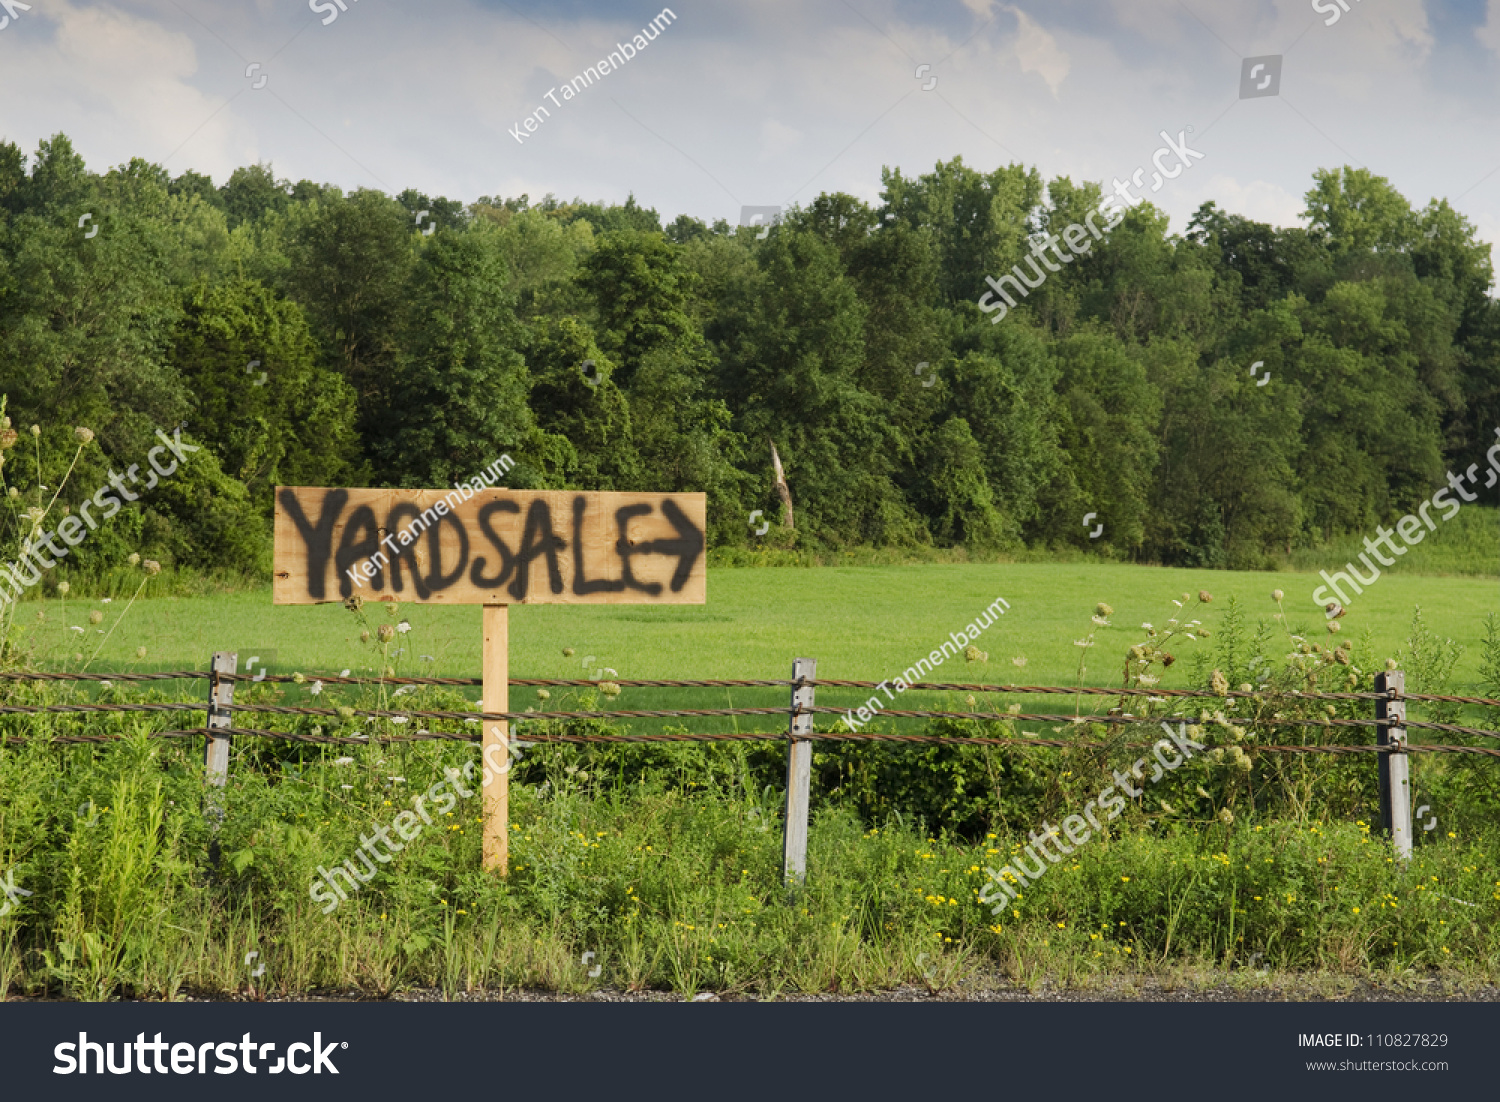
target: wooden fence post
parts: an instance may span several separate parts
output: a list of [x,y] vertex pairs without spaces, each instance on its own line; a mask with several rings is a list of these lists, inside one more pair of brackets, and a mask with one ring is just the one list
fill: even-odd
[[[490,768],[491,780],[483,789],[482,865],[485,869],[508,876],[508,784],[510,764],[508,722],[485,720],[481,742],[482,762],[488,765],[492,760],[492,747],[498,752],[493,759],[497,764]],[[508,689],[508,605],[483,605],[483,633],[482,672],[483,712],[509,712]]]
[[1403,861],[1410,859],[1412,848],[1412,828],[1409,771],[1409,757],[1405,752],[1407,733],[1401,724],[1406,718],[1406,704],[1401,698],[1404,691],[1404,671],[1396,670],[1376,674],[1375,691],[1390,694],[1376,703],[1376,719],[1392,720],[1392,726],[1377,727],[1377,744],[1399,748],[1379,755],[1379,788],[1383,828],[1392,840],[1396,858]]
[[206,726],[209,731],[205,749],[205,769],[207,782],[210,787],[206,801],[206,814],[213,837],[210,842],[209,855],[210,863],[216,867],[219,862],[220,851],[217,834],[225,815],[222,791],[226,784],[229,760],[230,735],[214,735],[213,731],[232,727],[232,717],[226,706],[233,702],[234,681],[221,678],[221,674],[237,673],[237,652],[215,652],[212,661]]
[[797,657],[794,661],[787,764],[786,799],[784,822],[783,882],[792,881],[799,885],[805,881],[808,828],[810,772],[812,749],[813,716],[809,710],[814,703],[815,689],[810,682],[815,678],[816,659]]

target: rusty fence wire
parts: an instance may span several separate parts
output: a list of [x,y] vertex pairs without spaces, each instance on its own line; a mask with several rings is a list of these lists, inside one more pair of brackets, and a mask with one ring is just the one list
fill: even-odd
[[[845,710],[826,706],[789,706],[689,709],[470,712],[412,709],[360,709],[236,703],[218,706],[231,713],[350,719],[459,721],[471,725],[487,720],[529,723],[577,720],[685,719],[807,714],[836,716]],[[922,682],[909,685],[908,690],[1020,695],[1060,695],[1126,698],[1318,701],[1364,701],[1373,704],[1394,698],[1386,692],[1273,693],[1182,689],[1073,687]],[[894,718],[1118,725],[1199,722],[1193,716],[1136,716],[1117,708],[1106,714],[1077,715],[1016,712],[884,709],[878,714]],[[814,732],[817,740],[1067,748],[1106,748],[1113,744],[1077,739],[928,735],[832,730]],[[429,730],[375,735],[290,732],[231,726],[214,728],[213,734],[339,745],[425,741],[479,742],[479,732]],[[1234,725],[1377,729],[1386,726],[1500,740],[1500,732],[1454,724],[1389,719],[1225,717]],[[786,739],[786,732],[660,733],[647,734],[526,732],[525,740],[536,743],[726,742]],[[610,679],[621,688],[790,688],[800,686],[878,690],[884,683],[821,678],[798,681],[790,679]],[[207,702],[110,702],[0,706],[0,716],[175,712],[208,712]],[[389,677],[376,679],[335,676],[220,674],[217,679],[233,683],[320,683],[324,685],[474,687],[483,684],[480,678]],[[1321,744],[1317,745],[1258,745],[1253,748],[1266,753],[1381,754],[1394,752],[1456,754],[1500,757],[1500,748],[1454,745]],[[0,672],[0,681],[43,683],[53,682],[132,683],[209,679],[208,671],[171,671],[154,673],[78,673]],[[4,738],[5,744],[104,744],[128,736],[104,734]],[[1402,692],[1398,699],[1412,703],[1447,703],[1500,708],[1500,699]],[[513,679],[510,686],[545,688],[599,688],[598,680]],[[190,738],[210,734],[206,726],[151,732],[151,738]]]

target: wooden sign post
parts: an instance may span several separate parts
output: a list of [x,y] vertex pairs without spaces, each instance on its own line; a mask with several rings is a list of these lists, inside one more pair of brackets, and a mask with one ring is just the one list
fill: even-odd
[[[451,491],[278,487],[276,494],[273,602],[277,604],[314,604],[346,600],[356,593],[368,600],[483,605],[483,712],[508,712],[508,610],[512,604],[701,604],[706,602],[706,499],[704,493],[642,494],[488,489],[465,485]],[[485,721],[482,740],[484,761],[505,763],[484,789],[484,865],[506,874],[508,854],[508,722]]]

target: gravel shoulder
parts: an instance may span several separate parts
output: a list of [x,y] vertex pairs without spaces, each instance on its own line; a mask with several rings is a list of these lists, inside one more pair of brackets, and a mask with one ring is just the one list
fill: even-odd
[[[1371,978],[1326,974],[1224,972],[1208,970],[1157,975],[1095,977],[1083,984],[1044,979],[1030,985],[1020,985],[999,974],[974,975],[951,988],[935,991],[924,986],[906,985],[889,990],[850,993],[782,991],[773,996],[758,992],[716,992],[689,996],[669,991],[628,992],[606,987],[578,993],[512,988],[457,992],[451,1002],[602,1002],[611,1004],[705,1002],[872,1003],[943,1002],[1010,1003],[1131,1002],[1233,1003],[1254,1002],[1459,1002],[1500,1003],[1500,986],[1487,982],[1417,976]],[[268,992],[265,1002],[445,1002],[441,989],[419,988],[394,992],[384,998],[363,991],[321,992],[289,997]],[[258,995],[245,993],[229,997],[186,996],[183,1001],[263,1001]]]

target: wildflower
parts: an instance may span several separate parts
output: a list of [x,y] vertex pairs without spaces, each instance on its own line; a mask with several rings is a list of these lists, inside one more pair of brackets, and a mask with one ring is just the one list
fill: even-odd
[[147,655],[147,648],[143,646],[137,648],[135,654],[138,659],[144,659]]
[[[8,498],[15,499],[19,497],[19,490],[15,487],[10,487],[8,491]],[[0,434],[0,438],[3,438],[3,434]]]
[[89,623],[97,625],[103,621],[103,613],[98,610],[93,610],[89,612],[88,617]]
[[1165,652],[1162,652],[1162,663],[1164,667],[1170,667],[1175,661],[1175,657],[1169,653]]
[[393,640],[395,635],[395,630],[390,624],[381,624],[377,629],[377,637],[380,643],[387,644]]
[[352,612],[358,612],[361,608],[364,602],[362,595],[355,593],[350,596],[344,603],[344,607]]
[[86,445],[94,440],[95,436],[92,430],[85,427],[75,427],[74,432],[75,439],[82,445]]
[[133,553],[127,557],[127,561],[129,565],[134,566],[140,563],[141,559],[140,555],[137,553]]
[[154,560],[146,559],[141,563],[142,567],[148,576],[154,576],[160,573],[161,569],[160,563]]
[[35,424],[30,426],[30,431],[33,437],[39,437],[41,431],[39,425]]
[[1396,660],[1392,658],[1388,658],[1385,662],[1385,669],[1389,671],[1393,671],[1397,669],[1397,664]]
[[1218,695],[1227,695],[1229,691],[1228,683],[1225,677],[1219,670],[1215,669],[1211,674],[1210,683],[1210,688]]
[[70,591],[70,586],[68,582],[64,581],[58,583],[57,588],[58,593],[62,596],[66,596]]
[[1011,659],[1012,664],[1017,667],[1025,667],[1027,663],[1027,659],[1022,656],[1018,656]]
[[1279,603],[1283,601],[1284,597],[1284,592],[1280,589],[1275,589],[1272,594],[1273,601]]
[[319,680],[315,680],[309,690],[315,695],[321,694],[323,690],[323,683]]
[[1325,614],[1327,619],[1337,619],[1343,617],[1347,611],[1338,602],[1330,602],[1325,608]]
[[304,674],[295,671],[292,675],[292,679],[294,683],[301,684],[305,683],[306,679]]
[[361,643],[368,643],[371,637],[370,632],[367,630],[361,632],[360,639]]
[[349,706],[341,706],[337,708],[337,712],[340,717],[344,719],[352,719],[354,716],[354,710]]
[[1113,614],[1113,608],[1106,603],[1100,602],[1096,607],[1095,616],[1101,618],[1106,618]]
[[353,764],[355,759],[351,757],[341,757],[334,760],[333,764],[336,766],[345,766]]
[[975,645],[971,644],[965,647],[964,656],[967,662],[982,662],[987,661],[988,656],[986,652],[982,652]]
[[1234,820],[1234,816],[1231,810],[1227,807],[1220,810],[1217,817],[1220,822],[1227,826],[1233,824]]
[[1202,786],[1198,786],[1195,790],[1199,796],[1205,799],[1209,799],[1210,795]]
[[1212,595],[1205,590],[1200,590],[1198,594],[1198,600],[1202,603],[1208,603],[1212,601]]
[[410,623],[406,620],[401,620],[396,626],[396,631],[403,634],[408,632],[412,629]]
[[568,647],[562,650],[563,657],[573,657],[575,653],[574,648]]
[[12,429],[6,428],[0,431],[0,450],[6,450],[15,445],[19,439],[18,434]]
[[538,699],[544,702],[550,699],[550,692],[545,689],[538,689],[536,694]]

